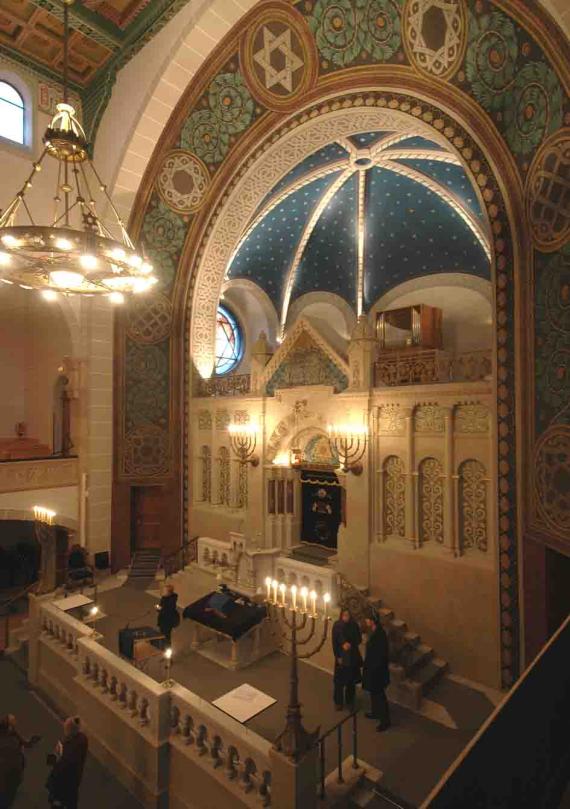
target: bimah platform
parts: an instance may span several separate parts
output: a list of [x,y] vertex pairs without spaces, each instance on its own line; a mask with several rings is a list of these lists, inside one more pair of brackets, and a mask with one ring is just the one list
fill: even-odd
[[197,600],[184,609],[183,618],[192,622],[192,648],[199,653],[226,668],[236,670],[246,667],[275,650],[277,646],[264,603],[260,605],[246,596],[223,587]]

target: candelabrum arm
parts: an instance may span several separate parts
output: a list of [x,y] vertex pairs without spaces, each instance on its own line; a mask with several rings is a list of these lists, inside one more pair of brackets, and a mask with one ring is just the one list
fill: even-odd
[[[329,617],[323,619],[324,622],[322,638],[319,644],[315,648],[308,652],[303,653],[298,655],[298,659],[306,659],[311,657],[318,653],[322,648],[326,641],[328,636],[328,629],[330,621]],[[314,633],[314,627],[313,628],[313,635]]]

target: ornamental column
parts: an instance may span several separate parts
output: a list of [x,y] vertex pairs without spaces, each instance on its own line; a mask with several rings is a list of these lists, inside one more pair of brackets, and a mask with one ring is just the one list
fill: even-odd
[[405,477],[405,534],[407,539],[412,542],[417,548],[417,536],[415,528],[415,497],[414,472],[415,473],[413,408],[406,408],[403,412],[405,424],[406,452],[407,458],[407,469]]
[[441,407],[444,412],[445,436],[444,459],[444,548],[451,554],[457,557],[457,541],[456,508],[456,491],[454,471],[454,459],[453,406]]

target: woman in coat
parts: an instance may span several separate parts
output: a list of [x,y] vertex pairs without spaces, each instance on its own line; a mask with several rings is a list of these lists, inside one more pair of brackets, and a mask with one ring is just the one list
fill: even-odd
[[332,644],[335,661],[334,676],[334,700],[337,710],[342,710],[344,704],[352,709],[354,705],[355,687],[361,680],[361,673],[362,659],[359,648],[362,638],[361,632],[357,622],[352,617],[349,609],[343,609],[338,620],[334,624],[332,632]]
[[390,682],[389,661],[389,651],[388,638],[376,614],[366,620],[368,633],[363,670],[362,685],[364,690],[370,693],[371,708],[366,717],[378,720],[377,731],[381,732],[387,730],[391,723],[388,702],[384,691]]
[[165,637],[169,647],[171,643],[171,634],[173,629],[179,625],[180,621],[180,617],[177,608],[177,602],[178,596],[174,591],[173,585],[168,584],[165,589],[165,594],[161,597],[159,605],[157,605],[159,612],[157,622],[161,632]]

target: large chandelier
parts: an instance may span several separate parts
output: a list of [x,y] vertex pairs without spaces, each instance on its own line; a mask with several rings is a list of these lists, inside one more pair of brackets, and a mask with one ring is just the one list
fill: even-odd
[[[156,282],[152,267],[136,249],[116,208],[89,155],[89,146],[84,132],[68,99],[69,7],[75,0],[64,0],[64,42],[63,103],[57,104],[56,112],[43,138],[43,150],[22,187],[0,216],[0,278],[4,283],[17,284],[22,288],[40,290],[47,299],[56,299],[58,294],[107,295],[113,303],[122,303],[125,293],[141,293],[151,288]],[[41,171],[46,158],[53,158],[57,163],[57,175],[52,218],[49,224],[37,223],[33,217],[29,198],[35,176]],[[97,209],[97,200],[108,208],[110,221],[102,222]]]

